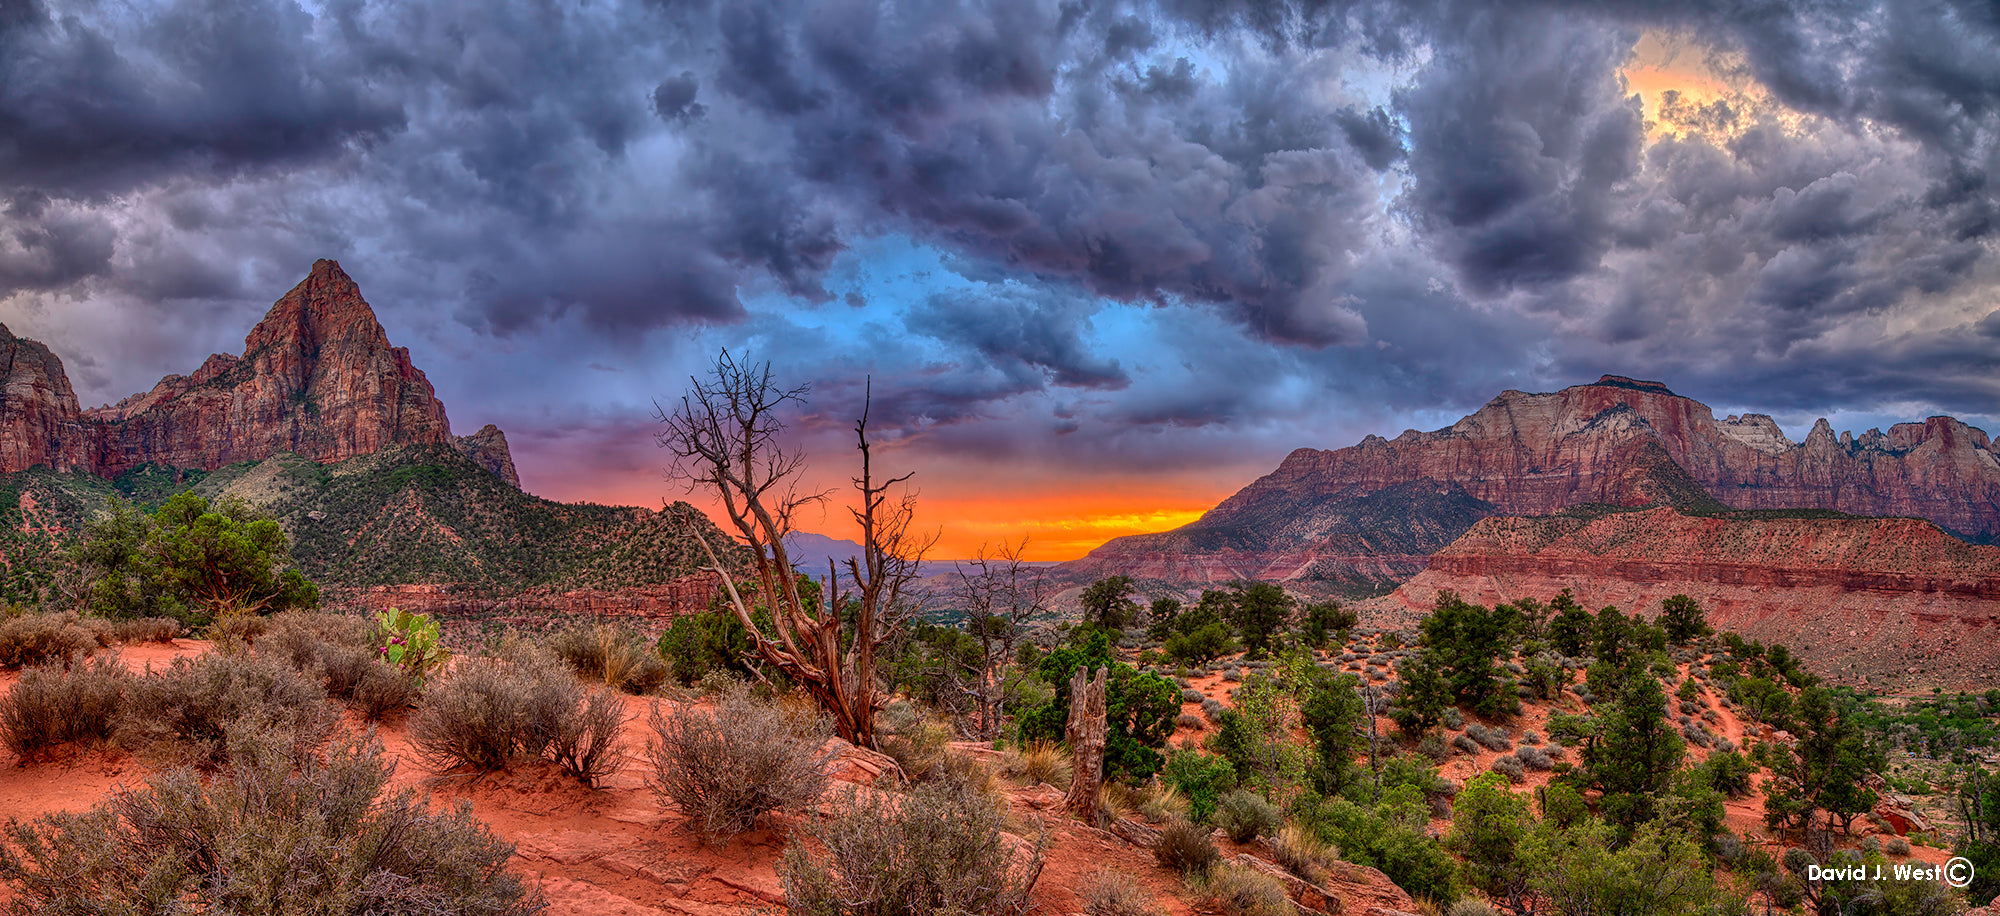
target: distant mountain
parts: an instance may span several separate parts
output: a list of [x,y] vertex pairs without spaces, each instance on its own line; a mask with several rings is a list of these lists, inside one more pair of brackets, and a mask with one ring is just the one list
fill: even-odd
[[[795,569],[817,578],[825,576],[830,559],[844,571],[850,558],[859,560],[864,549],[860,543],[804,531],[794,531],[786,536],[786,551]],[[952,573],[957,569],[957,560],[925,560],[919,566],[919,576],[926,577]]]
[[444,445],[458,448],[508,483],[519,486],[503,433],[490,425],[469,437],[453,437],[444,409],[424,373],[412,364],[407,349],[393,346],[353,280],[332,260],[321,259],[306,278],[279,299],[245,339],[243,355],[213,354],[190,375],[169,375],[148,391],[96,409],[80,410],[59,358],[39,342],[16,337],[0,325],[0,474],[44,465],[58,471],[81,470],[107,479],[147,464],[210,471],[239,462],[293,453],[320,462],[339,461],[402,445]]
[[1114,539],[1062,569],[1076,579],[1121,572],[1169,584],[1194,585],[1244,577],[1288,580],[1352,592],[1390,587],[1422,570],[1428,557],[1489,516],[1548,515],[1576,505],[1668,506],[1696,514],[1750,510],[1926,518],[1968,541],[2000,540],[2000,462],[1986,433],[1945,416],[1837,438],[1822,419],[1801,444],[1787,440],[1767,415],[1716,418],[1711,409],[1658,383],[1607,375],[1596,382],[1541,395],[1509,390],[1453,426],[1430,432],[1408,431],[1393,440],[1373,436],[1338,450],[1297,449],[1279,467],[1186,526],[1167,532]]

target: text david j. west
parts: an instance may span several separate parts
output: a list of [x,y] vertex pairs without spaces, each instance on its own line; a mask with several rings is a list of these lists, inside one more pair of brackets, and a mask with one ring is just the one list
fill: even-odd
[[[1958,872],[1965,869],[1911,862],[1905,862],[1886,867],[1879,863],[1873,865],[1831,866],[1809,865],[1806,877],[1811,881],[1939,881],[1958,887],[1964,886],[1963,877]],[[1951,865],[1957,865],[1964,860],[1954,859]]]

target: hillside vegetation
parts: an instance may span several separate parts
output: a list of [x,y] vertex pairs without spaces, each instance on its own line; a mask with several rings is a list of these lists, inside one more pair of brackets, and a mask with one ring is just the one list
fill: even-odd
[[[212,500],[238,496],[279,521],[290,538],[297,568],[321,586],[346,587],[423,583],[466,583],[500,593],[544,585],[559,588],[620,588],[664,583],[706,564],[673,513],[626,507],[556,503],[518,490],[448,445],[413,445],[325,465],[292,455],[230,465],[208,473],[145,465],[110,480],[37,468],[0,477],[0,551],[28,588],[36,558],[55,546],[70,543],[89,521],[106,517],[114,496],[152,511],[176,493],[190,491]],[[712,543],[724,540],[711,528]]]

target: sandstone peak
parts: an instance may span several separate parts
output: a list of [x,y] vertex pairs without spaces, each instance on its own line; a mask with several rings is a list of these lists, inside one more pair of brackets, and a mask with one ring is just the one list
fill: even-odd
[[[306,277],[280,298],[247,336],[242,357],[214,353],[191,375],[168,375],[147,392],[94,411],[80,411],[59,362],[41,343],[0,336],[0,365],[11,409],[15,400],[31,407],[0,425],[0,473],[40,464],[84,468],[108,477],[144,463],[203,469],[290,452],[328,463],[411,443],[457,445],[444,410],[425,374],[412,364],[407,348],[394,347],[355,282],[333,259],[320,259]],[[518,485],[503,434],[491,426],[475,435],[469,453],[495,473]]]
[[455,438],[453,444],[456,449],[475,462],[518,488],[520,483],[505,435],[496,425],[488,423],[472,435]]
[[276,302],[245,340],[244,354],[246,358],[269,346],[291,346],[313,350],[337,341],[351,340],[362,346],[389,349],[386,333],[355,282],[333,259],[318,259],[309,274]]

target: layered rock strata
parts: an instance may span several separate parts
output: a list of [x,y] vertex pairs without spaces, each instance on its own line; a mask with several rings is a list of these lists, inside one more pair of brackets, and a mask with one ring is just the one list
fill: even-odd
[[2000,684],[2000,547],[1965,543],[1923,520],[1895,518],[1806,519],[1693,517],[1658,507],[1641,511],[1488,519],[1430,558],[1427,568],[1373,608],[1403,612],[1405,621],[1431,608],[1439,590],[1450,589],[1473,601],[1489,604],[1529,597],[1543,601],[1568,588],[1587,609],[1610,605],[1652,616],[1666,597],[1682,593],[1698,598],[1714,627],[1785,644],[1803,656],[1815,671],[1841,682],[1882,686],[1917,683],[1989,688]]
[[80,411],[59,360],[39,343],[18,339],[0,327],[0,367],[6,388],[0,411],[0,474],[43,464],[61,470],[85,470],[107,478],[145,464],[210,470],[233,463],[292,452],[321,462],[334,462],[400,445],[450,443],[517,487],[518,481],[503,433],[490,425],[469,437],[452,437],[444,408],[423,372],[412,364],[407,348],[394,346],[353,280],[332,260],[321,259],[306,278],[277,301],[245,339],[243,355],[213,354],[193,374],[166,376],[150,390],[101,408]]
[[[1407,431],[1393,440],[1371,435],[1355,446],[1333,450],[1297,449],[1277,467],[1181,530],[1109,541],[1081,562],[1077,570],[1154,570],[1163,578],[1203,581],[1221,571],[1281,578],[1355,578],[1414,573],[1426,557],[1489,515],[1547,515],[1578,504],[1669,505],[1697,511],[1803,509],[1924,518],[1975,541],[2000,538],[2000,463],[1989,435],[1948,416],[1837,437],[1822,419],[1800,444],[1789,441],[1767,415],[1716,417],[1710,408],[1656,383],[1606,375],[1597,382],[1541,395],[1509,390],[1452,426],[1429,432]],[[1357,511],[1369,498],[1386,504]]]

